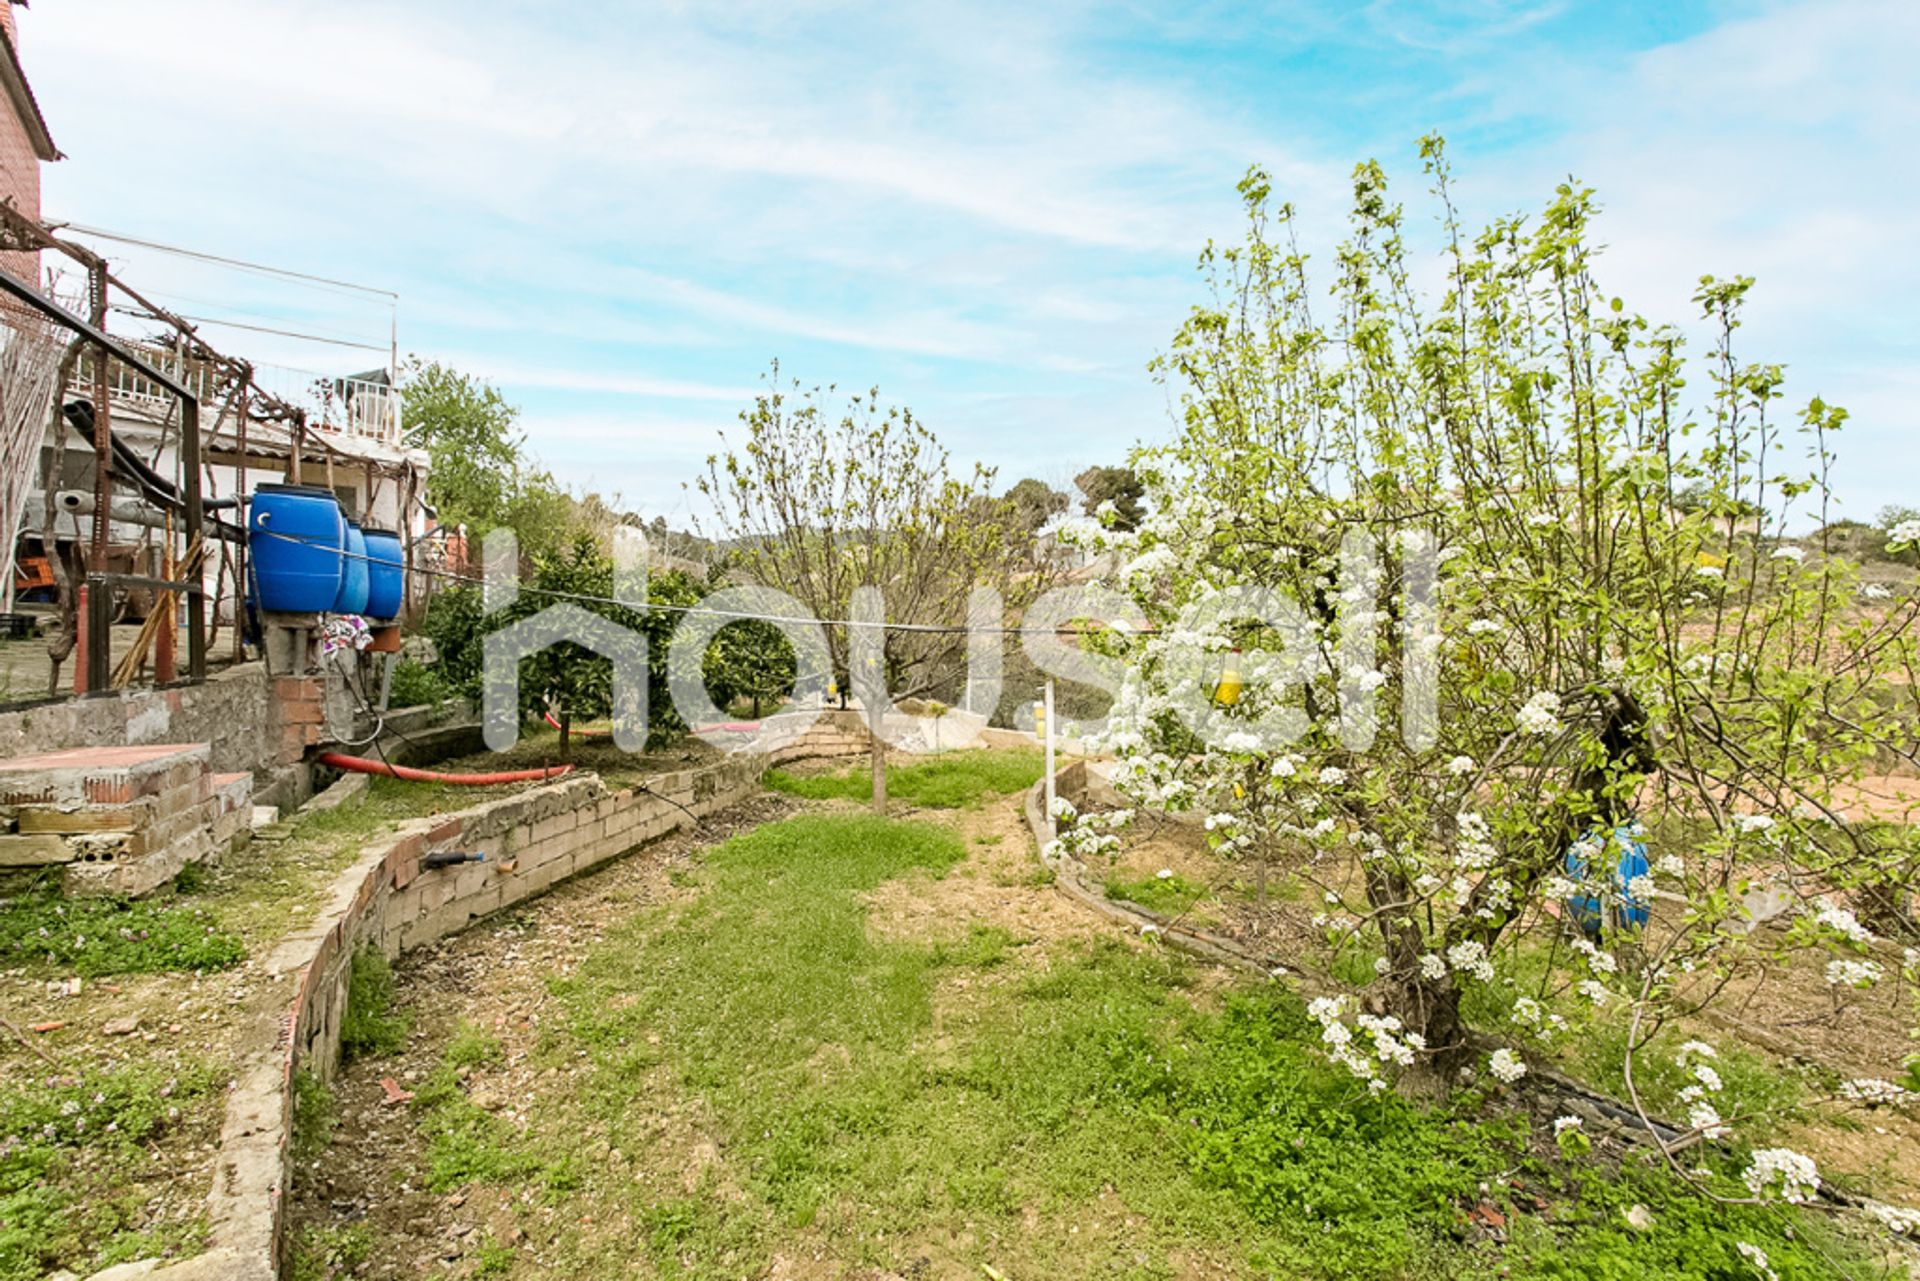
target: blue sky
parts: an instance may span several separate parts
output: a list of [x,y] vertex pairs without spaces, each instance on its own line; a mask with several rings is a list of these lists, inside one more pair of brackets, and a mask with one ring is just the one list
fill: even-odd
[[[1920,251],[1920,6],[1904,3],[1544,3],[851,5],[819,2],[640,5],[519,1],[41,0],[19,15],[28,69],[67,160],[46,171],[48,215],[398,291],[400,346],[489,375],[520,405],[534,450],[568,483],[617,493],[644,513],[686,514],[688,481],[774,357],[801,380],[880,388],[934,425],[958,457],[1055,482],[1169,431],[1166,397],[1144,371],[1198,295],[1191,264],[1205,240],[1237,233],[1236,178],[1257,161],[1304,213],[1310,249],[1333,244],[1352,163],[1379,157],[1411,202],[1419,186],[1413,140],[1432,129],[1448,135],[1470,216],[1536,206],[1570,172],[1601,191],[1602,283],[1657,319],[1686,323],[1700,273],[1758,275],[1746,354],[1788,364],[1790,399],[1820,394],[1855,411],[1838,478],[1850,515],[1920,498]],[[389,317],[377,302],[118,249],[129,275],[186,311],[385,344]],[[209,328],[230,351],[335,374],[379,362],[371,353]]]

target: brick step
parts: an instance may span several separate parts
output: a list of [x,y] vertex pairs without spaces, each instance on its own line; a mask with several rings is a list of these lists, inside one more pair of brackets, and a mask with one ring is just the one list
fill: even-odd
[[208,744],[165,744],[134,747],[76,748],[0,761],[0,820],[9,831],[0,831],[0,867],[64,866],[63,885],[67,894],[144,894],[171,879],[185,865],[218,857],[249,831],[252,808],[250,774],[211,772]]

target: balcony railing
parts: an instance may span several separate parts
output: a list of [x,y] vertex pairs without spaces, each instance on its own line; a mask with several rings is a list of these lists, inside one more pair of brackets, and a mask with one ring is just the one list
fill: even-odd
[[[401,407],[399,394],[382,371],[378,377],[323,377],[284,368],[257,366],[254,380],[265,390],[307,410],[309,424],[316,430],[397,447],[401,440]],[[116,404],[140,411],[145,416],[164,417],[175,401],[164,387],[120,361],[107,361],[109,393]],[[213,370],[162,345],[128,341],[126,345],[148,362],[179,381],[210,407],[220,383]],[[72,386],[74,394],[90,395],[93,383],[93,350],[83,350]]]

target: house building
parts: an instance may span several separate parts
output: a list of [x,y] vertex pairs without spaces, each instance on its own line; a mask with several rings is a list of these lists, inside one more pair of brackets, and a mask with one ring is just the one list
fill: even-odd
[[[210,359],[202,340],[191,342],[163,317],[130,322],[148,332],[138,336],[117,312],[107,327],[148,364],[196,392],[200,403],[202,492],[213,506],[215,549],[204,564],[212,617],[232,621],[242,590],[235,534],[245,519],[233,502],[260,483],[293,480],[332,487],[346,512],[365,526],[393,530],[410,544],[424,538],[431,526],[423,500],[429,455],[404,444],[395,368],[335,376],[249,364],[247,391],[240,390],[233,361]],[[119,360],[104,365],[107,418],[117,446],[107,533],[106,572],[164,577],[167,547],[179,554],[180,441],[176,399],[169,391]],[[79,579],[81,551],[92,542],[95,464],[91,427],[99,354],[88,348],[75,365],[64,403],[87,402],[81,416],[52,414],[30,485],[13,510],[14,528],[6,531],[20,552],[13,586],[30,602],[54,590],[48,557],[60,555]],[[0,270],[48,291],[73,313],[86,314],[84,274],[43,231],[40,165],[61,158],[24,72],[13,8],[24,0],[0,0],[0,195],[47,249],[0,248]],[[16,326],[43,324],[24,309],[15,317],[11,300],[0,300],[0,348]],[[172,499],[171,507],[134,476],[142,467]],[[64,267],[57,279],[49,279],[42,268]]]

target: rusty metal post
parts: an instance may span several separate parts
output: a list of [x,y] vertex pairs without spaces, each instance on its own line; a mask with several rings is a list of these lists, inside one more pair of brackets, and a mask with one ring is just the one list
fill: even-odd
[[[249,384],[243,384],[239,394],[238,447],[236,492],[240,501],[237,509],[244,529],[250,527],[250,500],[247,489],[248,428],[250,411]],[[245,612],[248,594],[249,546],[244,536],[236,546],[236,557],[233,650],[233,661],[238,664],[244,657]]]
[[[111,505],[111,427],[109,406],[111,353],[97,345],[91,351],[93,363],[93,387],[94,507],[91,542],[84,570],[88,578],[107,571]],[[111,591],[97,582],[86,594],[85,662],[90,680],[104,686],[111,666]],[[89,266],[90,319],[95,329],[104,333],[108,301],[108,285],[105,264],[97,261]]]

